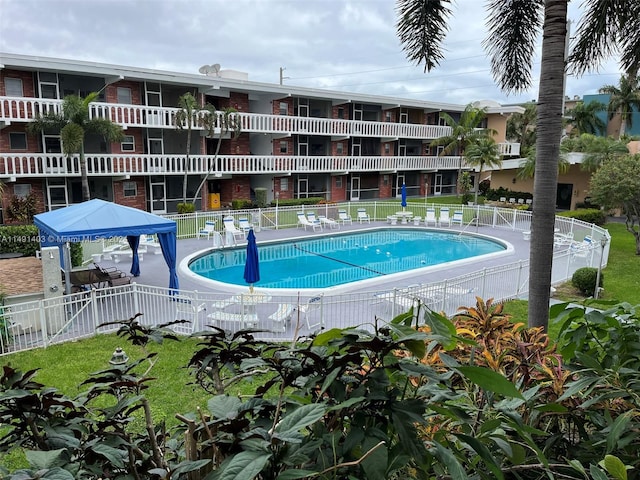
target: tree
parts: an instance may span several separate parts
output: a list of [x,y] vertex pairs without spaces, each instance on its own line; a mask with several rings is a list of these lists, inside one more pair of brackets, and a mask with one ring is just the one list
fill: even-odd
[[537,111],[536,102],[527,102],[524,106],[526,112],[512,114],[507,120],[506,135],[506,139],[519,142],[521,147],[520,151],[525,155],[535,145],[536,139],[536,131],[535,126]]
[[640,154],[615,157],[604,163],[592,176],[590,187],[590,196],[594,202],[606,208],[621,208],[626,218],[626,228],[635,237],[636,245],[636,255],[640,255],[640,210]]
[[468,164],[470,165],[479,167],[479,172],[477,176],[474,203],[478,204],[478,187],[482,172],[485,166],[492,167],[500,167],[502,163],[501,155],[498,146],[493,138],[488,136],[478,138],[476,142],[470,145],[465,152],[465,158]]
[[440,116],[451,129],[451,134],[436,139],[431,142],[431,146],[444,146],[441,155],[450,155],[456,153],[460,156],[458,170],[458,184],[460,183],[462,167],[465,149],[480,138],[495,133],[493,130],[480,128],[486,116],[486,109],[477,108],[469,104],[461,114],[458,121],[445,112],[441,112]]
[[616,114],[620,115],[621,122],[619,134],[618,138],[623,137],[627,126],[632,127],[632,109],[640,110],[640,79],[633,73],[620,77],[619,86],[611,85],[606,85],[599,89],[599,93],[610,95],[609,103],[608,107],[609,117],[613,118]]
[[[528,179],[533,178],[535,174],[536,156],[536,152],[535,148],[532,148],[524,159],[520,161],[518,170],[516,177],[520,179]],[[570,164],[565,155],[560,155],[558,162],[558,175],[565,174],[569,171]]]
[[183,168],[184,166],[183,189],[183,204],[187,204],[187,189],[189,166],[189,158],[191,149],[192,129],[197,123],[195,115],[197,113],[198,105],[197,99],[189,91],[178,98],[178,110],[175,115],[176,128],[180,130],[187,129],[186,153]]
[[122,127],[105,118],[92,118],[90,114],[90,104],[98,98],[98,93],[92,91],[84,98],[74,95],[65,96],[60,113],[54,112],[49,112],[43,115],[36,115],[35,119],[27,126],[27,131],[31,134],[38,134],[44,131],[59,130],[63,153],[68,156],[79,154],[83,201],[90,200],[90,194],[84,146],[87,134],[99,134],[109,142],[116,142],[122,140],[124,136]]
[[241,134],[241,126],[240,119],[237,114],[237,110],[231,107],[228,107],[221,111],[217,111],[213,105],[208,104],[204,107],[207,112],[203,118],[202,123],[207,133],[207,136],[217,138],[216,148],[213,159],[211,159],[209,168],[194,195],[193,202],[195,204],[196,199],[204,185],[212,173],[216,170],[218,157],[223,137],[230,135],[235,139]]
[[567,112],[567,116],[569,116],[568,124],[572,126],[571,135],[587,133],[597,135],[606,134],[606,124],[598,115],[599,112],[605,111],[607,107],[602,102],[594,101],[587,103],[581,101],[576,104],[575,107]]
[[[532,232],[529,277],[529,325],[547,327],[548,323],[558,167],[562,129],[565,66],[567,61],[571,73],[580,74],[596,68],[602,60],[617,51],[621,51],[621,63],[627,71],[635,70],[640,62],[640,31],[637,27],[637,20],[640,16],[640,2],[633,0],[585,0],[582,7],[587,11],[576,31],[576,40],[569,59],[565,59],[568,0],[493,0],[488,3],[488,36],[483,44],[491,57],[492,73],[502,89],[508,93],[523,91],[531,86],[531,73],[538,36],[542,32],[541,68],[537,106],[537,130],[534,193],[536,204],[532,217]],[[448,27],[447,20],[451,14],[450,1],[410,0],[397,0],[397,32],[408,58],[419,63],[424,62],[426,72],[435,68],[443,58],[443,44]]]
[[585,156],[582,162],[581,166],[583,170],[591,171],[595,171],[604,163],[615,157],[630,153],[625,142],[608,137],[601,137],[589,134],[582,134],[579,138],[578,148],[569,149],[575,144],[569,141],[561,143],[561,150],[564,152],[584,152]]

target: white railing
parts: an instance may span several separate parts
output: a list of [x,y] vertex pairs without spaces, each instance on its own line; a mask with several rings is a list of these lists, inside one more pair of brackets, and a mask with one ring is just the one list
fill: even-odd
[[[239,122],[242,132],[287,135],[300,134],[339,137],[361,137],[417,139],[423,140],[439,138],[451,134],[451,127],[446,126],[321,118],[288,116],[256,113],[237,112],[233,114]],[[106,118],[126,129],[130,127],[159,128],[176,128],[175,114],[181,109],[173,107],[161,107],[93,102],[90,105],[90,118]],[[0,97],[0,121],[17,122],[28,122],[37,116],[48,112],[60,113],[63,101],[28,97]],[[203,130],[204,118],[210,113],[204,109],[194,113],[192,124],[194,130]],[[519,144],[505,143],[500,145],[500,154],[510,156],[519,156]],[[213,129],[222,127],[224,113],[219,111]]]
[[[220,155],[216,160],[214,156],[200,155],[190,155],[186,169],[190,174],[199,175],[209,172],[213,174],[280,174],[303,173],[365,172],[401,170],[454,170],[459,168],[459,157],[417,156],[413,157],[351,156],[284,156],[262,155]],[[133,155],[111,154],[85,154],[89,176],[183,174],[185,170],[185,155]],[[80,176],[80,161],[77,155],[67,157],[61,153],[57,154],[44,153],[14,154],[0,153],[0,177],[12,177],[19,178],[48,176],[55,177]]]
[[[439,282],[424,284],[406,289],[322,295],[313,302],[305,295],[276,295],[252,308],[260,320],[261,338],[281,341],[292,338],[295,326],[299,325],[299,335],[306,335],[319,328],[362,326],[368,329],[377,319],[388,321],[398,314],[407,310],[411,303],[451,314],[461,305],[473,305],[477,296],[501,301],[528,296],[529,261],[522,261],[485,269]],[[166,288],[133,284],[124,286],[67,295],[58,299],[28,302],[0,309],[0,355],[85,337],[108,331],[113,332],[117,326],[97,329],[98,323],[127,319],[138,313],[145,314],[139,319],[143,324],[156,325],[177,319],[185,319],[193,322],[174,327],[176,333],[187,334],[205,329],[213,322],[206,317],[216,309],[216,302],[228,299],[228,294],[191,291],[179,292],[180,296],[188,297],[193,308],[192,315],[184,314],[184,303],[175,301]],[[604,229],[575,219],[556,217],[557,232],[568,234],[578,242],[588,235],[593,239],[590,247],[577,249],[567,248],[555,249],[552,270],[552,284],[568,280],[579,267],[595,267],[607,264],[609,243],[601,250],[600,239],[609,235]],[[180,237],[194,237],[198,223],[212,216],[230,213],[236,216],[247,216],[267,228],[279,223],[283,226],[292,226],[292,212],[302,207],[285,207],[250,211],[217,212],[176,216]],[[528,231],[532,214],[523,210],[488,207],[465,207],[450,205],[450,209],[463,209],[467,220],[477,218],[480,225],[515,231]],[[357,208],[366,208],[372,219],[383,220],[389,212],[397,210],[399,204],[388,202],[372,202],[309,206],[318,214],[331,214],[338,208],[345,208],[354,217]],[[231,324],[221,324],[226,328],[237,330],[251,303],[245,296],[235,300],[236,313]],[[289,326],[268,319],[283,303],[295,306]],[[411,203],[410,208],[416,214],[421,212],[422,205]],[[313,309],[304,314],[305,307],[313,303]]]

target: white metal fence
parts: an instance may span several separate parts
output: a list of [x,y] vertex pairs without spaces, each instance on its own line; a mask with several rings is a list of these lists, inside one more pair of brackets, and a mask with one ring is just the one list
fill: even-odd
[[[529,261],[524,261],[485,269],[435,283],[415,285],[403,289],[313,296],[293,295],[264,296],[257,300],[249,295],[235,295],[183,290],[173,297],[166,288],[134,284],[66,295],[58,299],[29,302],[0,308],[0,355],[67,341],[116,330],[117,324],[99,328],[100,324],[128,319],[139,313],[143,314],[138,320],[145,325],[158,325],[179,319],[190,321],[172,327],[177,333],[188,334],[203,330],[214,324],[229,330],[257,327],[262,338],[280,341],[306,335],[323,328],[360,326],[368,329],[375,322],[386,322],[411,307],[430,308],[451,315],[460,305],[474,305],[476,296],[502,301],[528,296]],[[556,234],[573,239],[573,243],[555,249],[551,282],[555,284],[568,280],[577,269],[586,266],[595,267],[607,264],[609,241],[601,248],[600,239],[609,235],[604,229],[575,219],[556,217]],[[463,207],[465,220],[464,229],[473,230],[476,223],[499,230],[528,231],[530,227],[531,213],[523,210],[477,206]],[[302,207],[222,212],[237,217],[248,216],[258,228],[283,228],[295,226],[295,215]],[[356,208],[367,208],[372,219],[383,220],[398,209],[398,202],[363,203],[318,205],[304,208],[335,219],[338,208],[345,208],[355,220]],[[221,212],[175,216],[181,238],[193,237],[206,219],[215,219]],[[425,218],[420,205],[410,204],[411,211]],[[461,206],[448,206],[453,211]],[[590,238],[590,243],[582,241],[585,237]]]

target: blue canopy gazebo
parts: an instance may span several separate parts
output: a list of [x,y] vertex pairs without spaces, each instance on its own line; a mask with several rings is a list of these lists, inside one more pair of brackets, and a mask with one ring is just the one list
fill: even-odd
[[[140,274],[139,259],[137,253],[140,235],[157,235],[164,258],[169,268],[169,288],[172,293],[179,288],[176,266],[176,238],[177,229],[176,222],[135,208],[120,205],[98,199],[39,214],[34,216],[34,222],[40,231],[41,246],[60,246],[62,260],[66,257],[61,248],[68,242],[90,241],[99,239],[126,236],[133,253],[131,272],[135,277]],[[63,265],[66,273],[71,265]]]

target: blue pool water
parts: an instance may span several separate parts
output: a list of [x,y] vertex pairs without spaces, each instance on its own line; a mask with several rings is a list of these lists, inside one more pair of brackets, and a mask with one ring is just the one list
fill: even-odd
[[[378,278],[414,269],[422,268],[506,250],[506,245],[484,237],[420,229],[381,229],[372,231],[293,240],[270,244],[258,245],[260,265],[260,281],[255,285],[264,288],[300,289],[305,288],[325,288],[373,278]],[[189,263],[189,269],[194,273],[209,279],[224,283],[247,286],[243,278],[246,249],[242,247],[235,249],[216,250],[196,258]]]

